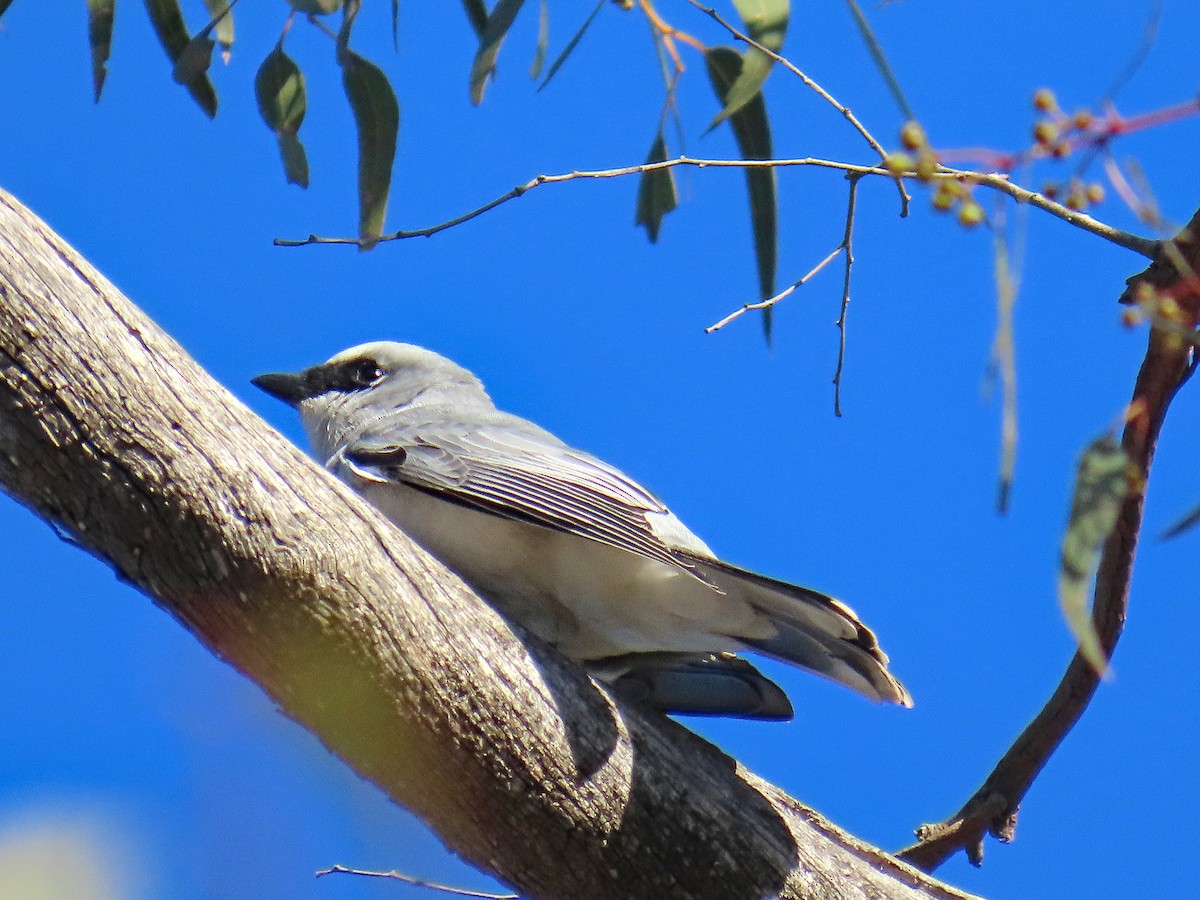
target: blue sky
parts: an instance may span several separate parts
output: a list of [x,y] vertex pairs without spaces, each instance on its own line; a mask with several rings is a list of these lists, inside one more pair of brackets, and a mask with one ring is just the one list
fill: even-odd
[[[429,345],[479,373],[497,401],[643,480],[725,559],[844,597],[876,631],[917,703],[913,711],[876,707],[833,685],[766,663],[791,693],[798,715],[790,725],[694,720],[695,729],[852,832],[892,850],[908,843],[912,827],[955,811],[1054,687],[1073,646],[1055,603],[1057,553],[1077,454],[1127,402],[1146,334],[1121,327],[1115,297],[1142,260],[1033,211],[1016,321],[1021,437],[1011,514],[994,515],[999,410],[982,390],[995,320],[989,239],[932,213],[921,191],[906,221],[887,181],[861,184],[842,419],[831,415],[841,271],[830,270],[779,305],[773,351],[749,316],[712,336],[702,329],[756,293],[741,174],[708,170],[680,172],[681,208],[666,220],[658,247],[632,226],[636,183],[629,179],[548,186],[447,234],[358,254],[346,247],[273,248],[271,238],[354,231],[355,140],[328,39],[298,22],[287,47],[308,74],[309,114],[303,130],[314,181],[307,193],[285,185],[272,137],[257,116],[251,79],[283,23],[283,4],[242,4],[232,64],[214,71],[222,108],[210,123],[175,83],[139,4],[121,4],[104,101],[92,105],[83,3],[66,15],[20,0],[0,19],[0,184],[47,220],[237,395],[298,442],[303,438],[291,413],[247,384],[253,374],[314,363],[355,342],[388,338]],[[360,780],[164,614],[11,501],[0,500],[5,587],[0,596],[0,874],[39,848],[88,847],[122,898],[363,898],[417,895],[416,889],[311,875],[330,863],[399,870],[479,888],[490,882],[443,851],[436,836]],[[1195,535],[1142,545],[1116,674],[1027,796],[1014,846],[990,845],[982,871],[956,858],[939,875],[992,898],[1174,896],[1200,846],[1190,809],[1198,790]],[[640,163],[655,132],[663,91],[644,21],[611,5],[550,88],[537,95],[525,74],[535,41],[535,4],[518,21],[481,109],[466,101],[473,40],[458,4],[402,5],[399,53],[390,48],[388,4],[367,4],[353,43],[394,78],[403,114],[389,229],[424,227],[468,210],[537,174]],[[1018,147],[1027,139],[1032,89],[1050,85],[1068,110],[1095,102],[1140,41],[1148,3],[921,2],[867,7],[909,98],[937,146]],[[842,99],[889,145],[901,121],[841,3],[798,11],[784,52]],[[796,279],[840,241],[846,184],[830,171],[781,173],[780,284]],[[1200,22],[1184,0],[1166,0],[1158,44],[1117,102],[1129,114],[1193,97]],[[856,134],[797,81],[777,71],[767,86],[778,154],[871,161]],[[1200,135],[1197,119],[1120,141],[1117,155],[1137,159],[1169,218],[1186,221],[1198,201],[1190,152]],[[1188,449],[1197,440],[1195,388],[1180,395],[1163,435],[1146,514],[1155,533],[1200,499]],[[726,128],[700,138],[716,107],[695,54],[680,91],[690,154],[724,158],[736,153]],[[722,34],[685,3],[662,0],[662,13],[714,44]],[[552,54],[564,44],[585,11],[553,3]],[[1122,228],[1138,226],[1113,199],[1098,214]]]

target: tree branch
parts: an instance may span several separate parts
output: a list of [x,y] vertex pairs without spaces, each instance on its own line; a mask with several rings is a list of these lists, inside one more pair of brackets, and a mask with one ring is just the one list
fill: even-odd
[[288,715],[317,734],[330,750],[428,823],[453,850],[531,898],[952,898],[965,896],[843,832],[664,716],[622,705],[543,644],[524,639],[384,518],[242,406],[46,225],[0,192],[0,482],[6,492],[69,534],[196,635],[208,648],[260,685]]
[[[1121,444],[1144,477],[1132,486],[1114,529],[1104,545],[1097,571],[1092,616],[1104,655],[1110,660],[1125,623],[1133,567],[1147,486],[1158,437],[1171,400],[1191,373],[1194,348],[1186,333],[1195,330],[1200,313],[1200,288],[1194,274],[1200,270],[1200,209],[1176,239],[1164,242],[1150,267],[1130,280],[1121,302],[1129,302],[1143,290],[1172,294],[1178,309],[1173,327],[1151,326],[1147,351],[1137,377]],[[1094,667],[1076,652],[1051,699],[1011,746],[979,789],[955,815],[940,824],[922,826],[917,832],[919,841],[897,855],[930,872],[962,848],[976,866],[982,861],[984,836],[989,833],[1006,843],[1014,838],[1019,804],[1044,766],[1086,710],[1101,680]]]
[[[393,241],[430,236],[468,222],[541,186],[583,179],[607,179],[663,170],[681,166],[700,168],[780,168],[811,167],[826,168],[844,172],[849,176],[881,176],[891,178],[918,178],[916,171],[895,172],[885,167],[853,164],[811,157],[788,159],[751,160],[729,159],[703,159],[681,156],[664,161],[600,170],[581,170],[558,174],[540,174],[477,208],[435,225],[415,230],[400,230],[375,239],[340,237],[324,237],[312,234],[303,239],[275,238],[274,245],[284,247],[298,247],[316,244],[336,244],[360,247]],[[1153,259],[1160,242],[1126,232],[1012,182],[1006,173],[984,173],[939,166],[933,174],[934,180],[947,178],[980,185],[1007,195],[1019,203],[1028,203],[1066,222],[1112,243]]]

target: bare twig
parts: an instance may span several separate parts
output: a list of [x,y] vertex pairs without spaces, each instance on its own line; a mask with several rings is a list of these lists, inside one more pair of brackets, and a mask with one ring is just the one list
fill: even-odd
[[858,181],[864,176],[848,174],[849,192],[847,214],[842,247],[845,251],[844,280],[840,314],[836,324],[839,331],[839,349],[836,370],[833,378],[834,392],[834,412],[837,417],[842,417],[841,400],[841,382],[845,358],[846,342],[846,321],[848,308],[850,301],[850,287],[852,268],[854,262],[852,241]]
[[1162,10],[1162,0],[1154,0],[1139,45],[1113,82],[1105,92],[1101,101],[1102,106],[1112,102],[1148,57],[1157,39]]
[[319,877],[331,874],[349,874],[357,876],[397,880],[407,884],[461,897],[478,898],[485,900],[519,900],[520,895],[511,893],[502,894],[459,888],[429,881],[401,873],[395,870],[379,871],[355,869],[336,864],[329,868],[317,871],[315,875]]
[[[275,238],[275,246],[294,247],[316,244],[340,244],[358,247],[365,245],[433,235],[476,218],[543,185],[582,179],[614,178],[682,166],[701,168],[778,168],[809,167],[826,168],[852,174],[888,177],[917,178],[914,171],[894,172],[884,167],[859,165],[811,157],[767,160],[707,159],[681,156],[664,161],[602,170],[583,170],[554,175],[540,175],[473,210],[436,225],[416,230],[401,230],[369,242],[356,238],[310,236],[300,240]],[[1160,242],[1123,231],[1012,182],[1006,173],[981,173],[941,166],[933,178],[953,178],[999,191],[1022,203],[1027,203],[1105,240],[1153,259]]]
[[[827,103],[835,108],[880,156],[881,160],[887,160],[888,153],[875,137],[871,134],[848,107],[838,101],[825,89],[812,79],[785,57],[766,47],[738,29],[718,13],[714,8],[706,6],[694,0],[688,0],[691,4],[722,26],[737,40],[741,41],[763,53],[797,77]],[[902,200],[901,217],[907,217],[911,198],[907,192],[901,176],[894,176]]]
[[[1043,767],[1086,710],[1099,683],[1099,675],[1088,661],[1076,652],[1050,700],[1005,753],[981,787],[954,816],[940,824],[923,826],[916,832],[920,841],[897,854],[901,859],[930,872],[962,848],[975,865],[982,861],[984,836],[989,833],[1005,842],[1014,836],[1019,805]],[[1125,623],[1136,546],[1142,522],[1143,505],[1156,443],[1170,402],[1194,369],[1194,347],[1172,330],[1152,326],[1147,351],[1137,378],[1130,407],[1137,412],[1128,418],[1121,443],[1144,477],[1132,484],[1115,527],[1105,542],[1097,572],[1092,617],[1105,657],[1110,659]],[[1121,300],[1128,302],[1144,284],[1150,290],[1177,294],[1176,324],[1193,330],[1200,318],[1200,286],[1187,274],[1200,268],[1200,209],[1186,228],[1165,244],[1148,269],[1133,278]]]

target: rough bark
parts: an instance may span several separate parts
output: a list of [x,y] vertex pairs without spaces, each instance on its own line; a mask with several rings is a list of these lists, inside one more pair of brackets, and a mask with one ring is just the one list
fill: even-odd
[[318,735],[331,751],[427,822],[453,850],[531,898],[965,897],[884,853],[845,834],[672,721],[619,704],[551,650],[519,636],[453,576],[231,396],[58,236],[11,197],[0,192],[0,485],[153,599],[223,659],[260,685],[288,715]]

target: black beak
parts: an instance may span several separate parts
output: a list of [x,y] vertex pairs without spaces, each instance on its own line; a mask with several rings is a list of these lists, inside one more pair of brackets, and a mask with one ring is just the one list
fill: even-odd
[[311,395],[307,381],[304,374],[284,373],[267,373],[251,379],[252,384],[274,397],[294,407]]

